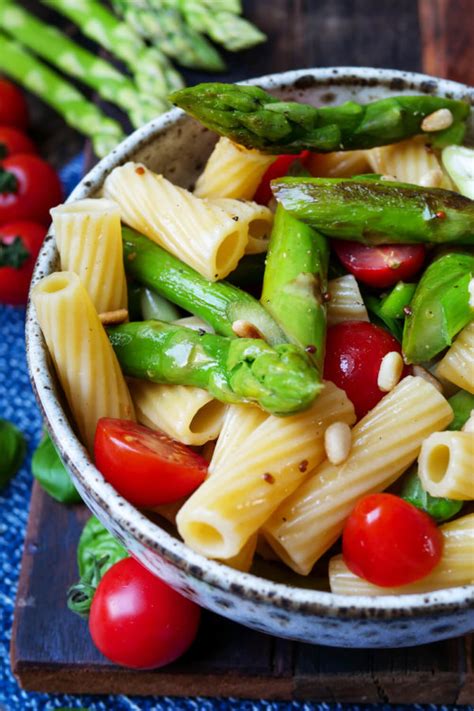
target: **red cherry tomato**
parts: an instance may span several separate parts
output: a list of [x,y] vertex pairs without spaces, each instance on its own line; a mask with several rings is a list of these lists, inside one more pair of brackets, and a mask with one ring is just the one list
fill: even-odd
[[23,130],[28,126],[28,110],[26,102],[22,93],[16,86],[7,80],[0,78],[0,124],[11,125]]
[[46,233],[46,228],[36,223],[27,221],[19,221],[6,224],[0,227],[0,302],[16,305],[26,304],[30,281],[35,262]]
[[131,503],[139,507],[151,507],[175,501],[195,490],[205,479],[207,472],[207,463],[205,459],[184,445],[173,440],[160,431],[153,430],[130,421],[110,418],[101,418],[97,425],[94,448],[96,466],[119,493]]
[[[401,352],[400,344],[394,337],[383,329],[369,322],[357,321],[348,321],[330,327],[327,332],[326,351],[324,370],[324,377],[332,382],[345,391],[348,397],[353,402],[358,419],[362,417],[379,402],[385,393],[378,388],[377,381],[381,362],[384,356],[391,351]],[[405,367],[401,377],[405,377],[412,371]]]
[[102,578],[93,597],[89,619],[89,629],[94,643],[101,653],[116,664],[137,669],[152,669],[171,663],[185,652],[195,639],[200,619],[200,608],[167,585],[132,558],[125,558],[112,566]]
[[37,151],[33,141],[21,131],[11,126],[0,126],[0,160],[2,160],[8,156],[20,153],[30,153],[35,154]]
[[383,288],[391,286],[402,280],[409,280],[423,267],[426,251],[424,245],[407,245],[403,244],[393,245],[368,246],[356,242],[341,240],[333,240],[332,245],[338,257],[346,269],[355,276],[358,280],[367,285],[378,288]]
[[279,178],[287,175],[289,169],[293,162],[298,159],[304,161],[309,154],[309,151],[302,151],[300,154],[280,155],[267,169],[258,187],[253,199],[256,202],[260,204],[267,205],[273,195],[270,185],[271,180]]
[[48,225],[50,221],[49,210],[62,201],[62,190],[59,178],[52,166],[37,156],[28,154],[16,154],[2,161],[0,169],[0,223],[21,219],[35,221]]
[[343,558],[352,572],[374,584],[385,587],[396,587],[414,582],[430,573],[440,560],[443,548],[443,536],[431,517],[411,504],[396,496],[382,493],[369,495],[360,500],[347,520],[343,534]]

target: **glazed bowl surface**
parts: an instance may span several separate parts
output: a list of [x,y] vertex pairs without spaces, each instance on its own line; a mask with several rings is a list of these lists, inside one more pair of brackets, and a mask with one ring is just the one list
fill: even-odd
[[[194,552],[126,501],[104,480],[74,433],[31,302],[27,312],[27,354],[32,384],[47,427],[82,497],[90,509],[142,564],[201,605],[245,625],[273,635],[324,645],[344,647],[395,647],[416,645],[462,634],[474,629],[474,586],[458,587],[425,594],[379,597],[345,596],[279,583],[231,569]],[[67,201],[96,196],[110,170],[130,160],[140,161],[180,185],[190,188],[207,160],[217,137],[176,108],[133,133],[85,176]],[[474,91],[464,85],[423,75],[389,70],[343,67],[293,71],[264,77],[251,81],[281,97],[321,105],[334,105],[350,99],[365,102],[392,95],[422,93],[465,99],[474,107]],[[59,267],[54,238],[50,232],[40,253],[33,277],[33,284]],[[471,111],[470,140],[474,138],[474,120]]]

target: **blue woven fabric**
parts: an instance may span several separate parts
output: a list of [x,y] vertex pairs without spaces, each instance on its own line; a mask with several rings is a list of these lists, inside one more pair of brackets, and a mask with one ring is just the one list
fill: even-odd
[[[9,662],[9,648],[15,596],[30,495],[31,481],[30,463],[32,453],[39,440],[41,429],[41,421],[29,382],[25,360],[24,331],[24,309],[0,306],[0,416],[13,422],[23,431],[28,440],[28,457],[20,472],[5,490],[0,493],[0,711],[44,711],[62,708],[86,708],[92,711],[225,711],[348,711],[395,711],[404,708],[386,705],[357,705],[294,703],[257,701],[244,701],[232,699],[176,698],[131,698],[123,696],[107,697],[85,697],[26,693],[19,688],[11,673]],[[62,176],[67,190],[71,189],[80,176],[83,160],[79,156],[64,169]],[[447,707],[423,706],[412,706],[414,710],[447,711]]]

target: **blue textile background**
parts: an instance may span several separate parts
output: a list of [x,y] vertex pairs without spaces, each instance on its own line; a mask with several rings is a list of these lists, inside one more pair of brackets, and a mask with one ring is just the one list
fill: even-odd
[[[35,711],[64,708],[86,708],[92,711],[225,711],[379,711],[396,711],[403,708],[387,705],[355,705],[244,701],[232,699],[176,698],[131,698],[123,696],[103,697],[34,694],[21,691],[12,675],[9,663],[9,648],[15,596],[25,528],[27,520],[31,483],[30,460],[41,434],[41,421],[29,382],[25,358],[24,333],[24,309],[0,306],[0,416],[13,422],[23,431],[28,440],[28,457],[20,472],[5,490],[0,493],[0,711]],[[80,177],[83,157],[79,156],[62,170],[62,176],[66,189],[70,190]],[[447,707],[425,706],[413,706],[412,709],[425,709],[431,711],[447,711]]]

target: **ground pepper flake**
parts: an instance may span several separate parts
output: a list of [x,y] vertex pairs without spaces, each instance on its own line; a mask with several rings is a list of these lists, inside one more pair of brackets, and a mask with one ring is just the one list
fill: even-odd
[[308,460],[304,459],[306,460],[302,460],[298,466],[299,471],[303,473],[306,472],[306,471],[308,467]]
[[270,484],[274,484],[275,480],[273,475],[272,474],[267,472],[263,474],[263,478],[266,482]]

